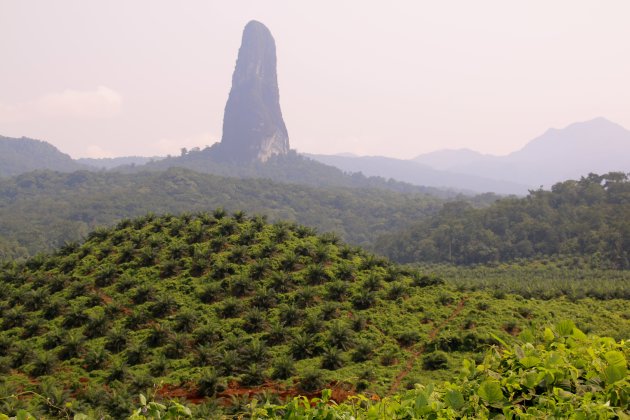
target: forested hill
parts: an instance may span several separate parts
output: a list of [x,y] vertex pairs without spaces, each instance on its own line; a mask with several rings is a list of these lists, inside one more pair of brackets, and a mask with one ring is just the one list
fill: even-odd
[[39,169],[47,169],[65,172],[70,172],[86,168],[87,167],[75,161],[68,155],[61,152],[51,144],[43,141],[26,138],[12,138],[0,136],[0,177],[8,177]]
[[533,191],[524,199],[510,198],[498,200],[488,208],[476,209],[465,203],[447,203],[439,213],[410,227],[383,236],[377,241],[376,250],[395,260],[402,262],[449,262],[459,264],[485,263],[558,254],[584,256],[594,264],[626,269],[630,267],[630,182],[628,176],[622,173],[609,173],[603,176],[592,174],[577,181],[571,180],[555,184],[550,191],[541,190]]
[[[379,189],[319,188],[278,183],[267,180],[226,178],[179,169],[171,169],[163,172],[143,172],[132,174],[82,171],[70,174],[50,172],[35,172],[0,181],[0,259],[27,255],[42,251],[48,251],[67,242],[80,240],[93,228],[100,225],[110,225],[125,217],[131,217],[153,212],[158,214],[170,212],[203,211],[221,206],[231,210],[239,208],[269,216],[270,220],[285,220],[296,221],[316,228],[320,231],[335,231],[343,238],[356,245],[371,245],[377,236],[393,230],[401,229],[411,221],[418,220],[438,211],[444,200],[424,194],[405,194]],[[494,200],[494,195],[478,197],[481,202]]]
[[[264,178],[279,182],[306,185],[317,187],[333,187],[376,188],[408,193],[426,193],[445,198],[451,198],[464,191],[464,187],[458,190],[452,189],[445,189],[416,185],[376,176],[366,176],[361,173],[345,173],[340,169],[315,161],[292,150],[286,155],[280,156],[274,155],[265,162],[256,161],[250,162],[236,162],[222,159],[221,155],[216,153],[216,146],[200,150],[184,151],[180,157],[170,157],[157,161],[150,162],[142,166],[116,168],[120,171],[126,171],[163,170],[175,167],[188,169],[198,172],[230,177],[245,178]],[[422,179],[417,183],[422,185]]]
[[74,160],[49,143],[23,137],[18,139],[0,136],[0,177],[11,177],[37,170],[51,170],[63,172],[71,172],[81,170],[109,170],[124,173],[135,173],[145,171],[161,171],[171,168],[181,168],[214,175],[241,178],[259,178],[270,179],[277,182],[323,187],[375,188],[399,192],[430,194],[443,198],[451,198],[463,193],[473,194],[464,188],[450,189],[421,186],[375,176],[366,176],[360,173],[345,173],[340,169],[320,163],[303,156],[292,150],[286,155],[281,156],[275,155],[265,162],[238,162],[227,160],[213,148],[209,147],[203,150],[196,148],[190,151],[184,149],[181,156],[163,158],[159,157],[125,157],[106,159],[80,159]]

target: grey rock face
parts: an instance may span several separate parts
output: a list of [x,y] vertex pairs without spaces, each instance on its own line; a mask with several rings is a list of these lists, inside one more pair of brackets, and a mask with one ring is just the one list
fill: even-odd
[[232,86],[225,109],[223,125],[223,135],[220,145],[221,155],[230,160],[241,161],[265,161],[273,155],[283,155],[289,153],[289,142],[287,130],[283,120],[279,100],[279,92],[277,80],[275,42],[268,28],[260,22],[251,21],[245,27],[232,80]]

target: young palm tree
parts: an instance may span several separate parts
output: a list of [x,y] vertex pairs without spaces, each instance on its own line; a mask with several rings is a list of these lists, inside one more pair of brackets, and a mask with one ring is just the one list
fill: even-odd
[[282,304],[277,307],[278,311],[279,317],[280,322],[287,326],[294,326],[299,324],[301,320],[302,316],[302,312],[297,306],[293,305]]
[[328,334],[326,338],[326,342],[329,346],[338,348],[346,350],[351,346],[352,342],[352,337],[353,333],[351,329],[344,323],[338,320],[334,320],[329,326],[328,330]]
[[304,320],[303,325],[303,330],[308,334],[315,334],[322,331],[324,327],[324,321],[317,315],[313,314],[309,314]]
[[374,273],[370,273],[367,277],[363,282],[361,287],[372,292],[374,292],[380,289],[382,285],[380,276]]
[[264,372],[263,368],[256,363],[251,363],[246,369],[243,375],[241,380],[241,384],[247,386],[252,386],[261,385],[265,379]]
[[106,341],[105,348],[114,353],[117,353],[123,350],[127,343],[129,333],[126,329],[120,328],[114,328],[110,330],[106,337]]
[[201,302],[208,304],[212,303],[216,301],[221,297],[222,293],[220,285],[217,283],[211,283],[203,286],[198,293],[198,296]]
[[174,333],[170,338],[168,343],[164,349],[164,355],[170,359],[179,359],[185,356],[188,345],[188,341],[186,336],[182,334]]
[[318,262],[318,264],[308,266],[305,271],[304,277],[309,285],[315,285],[322,284],[325,282],[330,280],[331,276],[322,264]]
[[252,305],[258,308],[263,309],[269,309],[275,306],[277,302],[276,292],[264,286],[260,286],[256,291],[251,301]]
[[67,335],[61,348],[58,354],[61,360],[68,360],[79,356],[83,348],[84,338],[80,332],[76,330],[71,330]]
[[326,285],[326,298],[332,301],[341,302],[345,300],[347,296],[348,292],[348,283],[341,281],[333,281]]
[[84,359],[86,367],[88,371],[95,370],[103,368],[104,364],[108,359],[110,355],[103,347],[95,346],[88,351]]
[[366,289],[361,289],[352,296],[351,300],[355,308],[360,309],[367,309],[371,307],[375,302],[375,298],[374,293]]
[[254,338],[245,346],[241,350],[244,358],[250,363],[255,363],[262,364],[266,362],[267,356],[267,347],[264,341]]
[[387,298],[391,300],[396,300],[406,295],[407,293],[407,288],[405,284],[401,282],[397,281],[395,281],[390,284],[389,290],[388,288],[387,293]]
[[312,357],[317,353],[317,345],[314,341],[312,336],[304,333],[297,333],[293,338],[290,346],[292,355],[295,359],[299,360]]
[[159,323],[155,323],[149,328],[149,332],[146,338],[146,344],[150,347],[156,347],[160,346],[164,344],[171,333],[169,329],[163,325]]
[[175,330],[178,332],[192,332],[197,322],[198,314],[190,309],[179,311],[175,317]]
[[288,333],[286,326],[278,320],[274,320],[270,322],[265,338],[268,343],[273,346],[283,344],[286,340]]
[[326,347],[322,353],[321,368],[331,370],[336,370],[342,367],[345,363],[342,352],[339,348],[335,347]]
[[197,385],[199,393],[203,396],[213,397],[220,388],[220,377],[214,368],[208,367],[202,371],[197,380]]
[[36,353],[33,363],[33,366],[31,370],[31,375],[37,377],[51,374],[57,362],[57,357],[52,353],[47,351]]
[[266,314],[260,309],[256,307],[253,307],[245,313],[244,318],[244,322],[243,329],[248,332],[251,333],[259,332],[263,330],[266,322]]
[[351,356],[352,360],[357,363],[363,362],[368,360],[372,358],[374,349],[374,345],[370,342],[366,340],[362,340],[357,343]]
[[136,343],[127,348],[125,354],[125,359],[127,364],[131,366],[135,366],[144,362],[146,354],[146,349],[140,343]]
[[272,378],[278,380],[278,379],[282,380],[287,379],[294,375],[296,371],[294,363],[294,359],[288,354],[282,354],[275,359],[273,363]]

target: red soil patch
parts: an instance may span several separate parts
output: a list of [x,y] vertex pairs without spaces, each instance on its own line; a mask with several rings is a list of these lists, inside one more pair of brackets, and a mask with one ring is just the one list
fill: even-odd
[[199,404],[203,402],[205,398],[198,395],[198,391],[192,388],[187,385],[180,387],[173,385],[165,384],[156,390],[156,394],[163,398],[168,399],[184,399],[194,404]]
[[[266,393],[271,393],[282,401],[285,401],[297,396],[304,396],[310,399],[316,397],[320,396],[321,391],[309,393],[305,393],[301,391],[294,386],[287,388],[280,384],[274,382],[268,381],[259,386],[249,387],[241,386],[235,381],[231,381],[224,391],[217,393],[216,397],[219,399],[221,405],[226,406],[231,406],[233,398],[243,397],[250,398]],[[207,398],[200,396],[193,384],[189,383],[180,386],[165,384],[158,388],[156,393],[160,398],[167,399],[184,399],[193,404],[200,404]],[[344,401],[351,396],[355,395],[354,388],[351,384],[344,382],[333,382],[324,387],[332,390],[331,400],[338,402]]]

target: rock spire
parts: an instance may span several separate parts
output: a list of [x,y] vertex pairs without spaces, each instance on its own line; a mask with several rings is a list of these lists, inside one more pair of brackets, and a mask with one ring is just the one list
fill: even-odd
[[242,161],[266,161],[273,155],[283,155],[289,153],[289,142],[287,130],[281,112],[277,79],[275,42],[268,28],[260,22],[250,21],[245,27],[232,80],[232,84],[224,114],[222,139],[220,144],[221,154],[229,160]]

